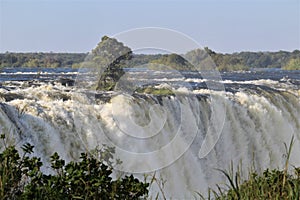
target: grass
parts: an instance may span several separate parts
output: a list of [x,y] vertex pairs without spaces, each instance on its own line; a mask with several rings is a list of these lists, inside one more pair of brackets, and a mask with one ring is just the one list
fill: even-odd
[[[257,174],[254,170],[250,170],[248,177],[248,180],[241,181],[242,174],[240,170],[235,173],[233,172],[233,168],[231,167],[229,172],[227,171],[218,169],[226,178],[228,182],[225,186],[223,189],[220,185],[216,185],[217,189],[209,189],[208,194],[208,199],[217,199],[221,200],[230,199],[235,200],[244,199],[251,200],[270,199],[275,200],[279,199],[292,200],[296,200],[300,199],[300,167],[296,168],[295,166],[293,173],[288,173],[289,159],[292,151],[292,147],[294,143],[294,138],[293,136],[289,145],[289,146],[285,144],[286,154],[286,162],[284,170],[272,169],[274,170],[266,169],[261,175]],[[203,195],[196,193],[203,199],[205,199]]]

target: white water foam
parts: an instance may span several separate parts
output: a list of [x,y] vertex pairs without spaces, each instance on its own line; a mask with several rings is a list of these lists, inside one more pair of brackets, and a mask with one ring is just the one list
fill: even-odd
[[[112,143],[121,149],[131,152],[146,153],[161,149],[170,143],[174,137],[179,136],[180,140],[168,149],[138,162],[121,154],[117,154],[126,164],[127,169],[139,163],[139,169],[148,169],[157,168],[157,174],[167,181],[164,187],[165,195],[169,198],[190,198],[196,195],[195,191],[205,193],[208,187],[214,187],[216,183],[224,183],[225,179],[216,169],[228,169],[231,161],[237,164],[242,160],[245,172],[253,163],[258,171],[268,168],[283,168],[285,159],[283,143],[289,143],[294,134],[295,142],[290,162],[291,165],[300,166],[300,114],[299,91],[260,91],[260,93],[245,91],[235,93],[206,90],[190,91],[182,87],[177,90],[183,94],[190,94],[199,95],[199,98],[191,98],[187,95],[171,97],[162,97],[150,96],[132,97],[134,101],[127,101],[122,94],[115,94],[112,100],[98,103],[91,103],[90,98],[84,93],[61,86],[54,86],[45,84],[37,87],[21,88],[10,91],[0,90],[1,94],[9,95],[13,93],[24,97],[6,102],[2,101],[0,108],[0,122],[3,132],[9,133],[10,138],[14,137],[19,146],[28,141],[35,146],[36,155],[41,156],[45,162],[53,152],[57,152],[68,161],[78,158],[80,153],[103,143]],[[219,123],[218,116],[215,117],[216,121],[212,121],[212,108],[217,113],[224,112],[225,107],[225,121],[221,135],[213,149],[204,157],[200,159],[201,150],[205,145],[214,143],[212,136],[203,144],[204,139],[207,134],[214,134]],[[123,129],[138,136],[140,131],[124,124],[122,128],[113,115],[129,117],[137,124],[144,126],[150,124],[147,131],[143,132],[143,137],[150,137],[140,142],[126,135]],[[149,108],[154,105],[161,106],[162,112],[149,112]],[[154,195],[160,190],[154,185],[150,194]],[[118,101],[122,106],[113,108],[114,100]],[[196,132],[196,135],[190,147],[187,144]],[[211,102],[213,97],[218,104],[212,107]],[[181,111],[185,114],[180,116]],[[113,113],[116,108],[118,112]],[[177,156],[184,152],[182,156]]]

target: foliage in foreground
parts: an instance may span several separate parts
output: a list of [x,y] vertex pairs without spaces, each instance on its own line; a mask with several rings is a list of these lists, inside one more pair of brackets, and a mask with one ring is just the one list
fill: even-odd
[[285,169],[283,170],[273,169],[275,170],[266,169],[260,176],[253,170],[249,173],[248,180],[244,181],[241,181],[242,174],[239,169],[234,175],[233,171],[233,167],[229,172],[222,170],[218,170],[225,175],[228,181],[227,188],[223,189],[217,184],[218,191],[209,189],[209,195],[208,199],[215,199],[224,200],[230,199],[237,200],[241,199],[256,200],[274,199],[275,200],[279,199],[292,200],[300,199],[300,167],[294,169],[294,174],[288,174],[287,170],[288,166],[289,158],[291,154],[292,146],[294,142],[294,138],[292,138],[291,142],[288,148],[286,144],[285,144],[287,160],[286,161]]
[[294,200],[300,198],[300,168],[295,168],[295,174],[285,174],[285,172],[277,169],[271,170],[268,169],[264,171],[262,175],[259,175],[255,172],[251,172],[249,176],[248,180],[241,183],[240,178],[240,174],[236,173],[233,177],[230,173],[222,170],[222,173],[226,176],[229,183],[225,189],[218,185],[218,191],[210,189],[208,199],[215,199],[224,200],[231,199],[235,200],[242,199],[254,200],[259,199],[259,200],[272,199],[276,200],[279,199],[287,199]]
[[[82,153],[79,162],[71,162],[67,164],[55,152],[51,157],[51,168],[56,172],[52,175],[44,174],[40,169],[43,164],[40,158],[32,156],[34,146],[27,144],[22,147],[24,153],[21,157],[15,146],[8,146],[4,145],[4,149],[0,154],[0,199],[138,199],[147,195],[149,184],[141,182],[131,175],[114,180],[111,177],[113,170],[108,163],[95,158],[88,153]],[[104,149],[99,154],[111,158],[111,153]],[[1,138],[4,140],[5,136],[1,134]]]
[[[71,162],[67,164],[55,152],[51,157],[51,168],[56,172],[51,175],[44,174],[40,169],[43,164],[40,159],[31,155],[34,147],[29,144],[24,145],[22,149],[24,153],[21,157],[15,146],[6,146],[5,141],[5,135],[0,135],[4,142],[4,148],[0,154],[0,199],[137,199],[149,197],[148,195],[149,183],[144,183],[140,181],[132,176],[126,176],[122,178],[114,180],[111,177],[114,163],[109,159],[113,158],[113,148],[104,146],[104,149],[97,150],[100,159],[96,159],[90,154],[82,153],[79,162]],[[294,173],[290,175],[287,171],[292,148],[294,140],[292,139],[289,147],[285,144],[286,152],[286,164],[284,170],[273,169],[275,170],[266,169],[261,175],[252,170],[249,174],[247,181],[242,180],[242,174],[239,168],[235,174],[232,167],[229,172],[223,170],[219,170],[227,179],[228,183],[225,188],[217,184],[217,190],[209,189],[208,195],[208,199],[217,199],[222,200],[233,199],[254,199],[300,199],[300,167],[294,169]],[[159,186],[162,195],[161,198],[166,200],[162,187]],[[154,174],[150,184],[156,179]],[[199,192],[200,197],[204,198]]]

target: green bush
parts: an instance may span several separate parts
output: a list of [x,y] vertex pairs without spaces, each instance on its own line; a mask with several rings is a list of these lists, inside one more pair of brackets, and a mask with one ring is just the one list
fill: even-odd
[[[79,162],[71,162],[67,164],[55,152],[51,157],[51,167],[55,174],[44,174],[40,169],[43,164],[40,159],[31,155],[34,147],[29,144],[25,144],[22,148],[24,153],[21,157],[14,146],[6,146],[4,142],[4,148],[0,155],[0,199],[139,199],[147,195],[149,184],[140,181],[132,175],[113,180],[111,176],[113,169],[110,165],[113,163],[109,159],[113,157],[110,150],[114,151],[114,148],[105,147],[99,151],[100,159],[96,158],[90,154],[86,153],[82,153]],[[5,139],[5,135],[1,135],[1,139]]]

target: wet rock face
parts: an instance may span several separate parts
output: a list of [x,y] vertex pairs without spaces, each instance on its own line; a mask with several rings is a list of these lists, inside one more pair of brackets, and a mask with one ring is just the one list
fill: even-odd
[[61,78],[57,81],[60,83],[64,86],[74,86],[75,82],[75,80],[67,78]]
[[17,99],[22,99],[20,100],[24,99],[24,96],[20,95],[21,94],[11,93],[0,93],[0,101],[4,101],[7,102]]

